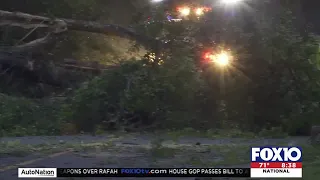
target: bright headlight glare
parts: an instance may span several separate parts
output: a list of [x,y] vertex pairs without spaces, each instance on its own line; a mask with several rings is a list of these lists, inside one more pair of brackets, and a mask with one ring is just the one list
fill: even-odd
[[235,4],[240,2],[244,0],[221,0],[222,3],[227,4]]
[[210,53],[205,53],[205,54],[204,58],[210,61],[211,62],[215,63],[220,66],[223,67],[227,66],[229,65],[231,60],[232,60],[232,56],[227,52],[223,51],[221,52],[216,54]]
[[216,55],[215,62],[220,65],[223,66],[224,66],[228,65],[230,60],[231,56],[224,52],[221,53]]
[[188,16],[190,13],[190,8],[188,7],[182,7],[184,8],[179,8],[179,10],[180,14],[184,16]]
[[199,8],[195,9],[196,16],[197,14],[199,16],[204,14],[204,9],[202,8]]
[[162,2],[164,0],[151,0],[151,2],[156,3]]

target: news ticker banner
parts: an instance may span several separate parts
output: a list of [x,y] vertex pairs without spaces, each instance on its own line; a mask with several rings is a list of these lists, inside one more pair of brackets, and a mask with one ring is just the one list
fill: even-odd
[[45,178],[68,177],[250,177],[250,168],[18,168],[18,178]]
[[299,147],[283,147],[251,147],[251,161],[250,168],[81,168],[69,168],[65,169],[59,168],[19,168],[18,173],[19,177],[240,177],[263,178],[302,178],[302,149]]

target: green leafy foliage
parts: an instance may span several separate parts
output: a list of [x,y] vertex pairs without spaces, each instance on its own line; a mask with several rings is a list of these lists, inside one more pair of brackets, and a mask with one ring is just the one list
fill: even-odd
[[[137,116],[143,125],[149,125],[155,122],[160,122],[159,128],[168,127],[168,124],[172,125],[174,122],[177,127],[190,122],[195,113],[191,112],[195,96],[201,87],[201,82],[194,72],[189,72],[190,68],[175,66],[170,66],[165,63],[155,69],[150,66],[145,66],[140,62],[128,62],[112,70],[106,72],[103,76],[95,78],[93,81],[85,85],[76,92],[70,107],[72,113],[65,119],[73,119],[81,130],[92,130],[94,126],[106,121],[116,121],[121,123],[121,119],[125,117],[129,119]],[[180,59],[181,62],[188,63],[186,59]]]
[[47,135],[60,134],[60,125],[56,115],[59,111],[59,103],[48,100],[40,101],[36,101],[24,98],[8,96],[0,93],[0,136],[7,136],[9,135],[13,136],[34,135]]

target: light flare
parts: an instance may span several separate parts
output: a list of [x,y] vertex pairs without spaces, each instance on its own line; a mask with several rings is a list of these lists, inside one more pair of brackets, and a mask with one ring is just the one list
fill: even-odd
[[231,54],[225,51],[221,51],[220,53],[215,53],[217,54],[211,53],[209,52],[205,53],[204,58],[205,59],[210,61],[211,62],[215,63],[221,67],[225,67],[229,65],[231,60],[233,59],[232,55],[229,55]]
[[159,3],[163,1],[164,0],[151,0],[152,3]]
[[236,4],[243,1],[244,0],[221,0],[221,2],[228,5],[235,4]]
[[195,10],[195,14],[198,16],[200,16],[204,14],[205,9],[203,8],[196,8]]
[[179,13],[184,16],[186,16],[190,15],[191,9],[188,7],[182,7],[178,8]]
[[224,52],[221,53],[216,55],[216,57],[215,62],[221,66],[227,66],[229,64],[231,56]]

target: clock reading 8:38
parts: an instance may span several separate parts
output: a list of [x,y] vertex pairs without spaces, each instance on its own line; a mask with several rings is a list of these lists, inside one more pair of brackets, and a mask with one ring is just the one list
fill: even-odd
[[282,163],[282,168],[296,168],[296,163]]

